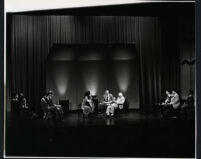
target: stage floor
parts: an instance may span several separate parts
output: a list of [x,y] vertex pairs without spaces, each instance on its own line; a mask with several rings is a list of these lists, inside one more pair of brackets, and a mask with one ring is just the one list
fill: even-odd
[[66,156],[77,157],[82,156],[89,157],[95,157],[99,156],[106,157],[194,157],[195,149],[194,147],[195,143],[195,121],[191,119],[185,120],[174,119],[174,118],[167,120],[160,120],[159,117],[151,114],[142,114],[138,111],[131,111],[114,117],[106,118],[99,114],[89,118],[83,118],[82,114],[76,112],[70,113],[66,116],[62,122],[45,121],[40,119],[33,121],[12,121],[11,116],[7,115],[6,144],[6,154],[9,156],[17,155],[18,156]]
[[154,116],[150,114],[148,115],[142,114],[138,112],[140,111],[135,110],[124,113],[120,113],[116,115],[113,117],[107,117],[104,113],[98,114],[94,114],[91,116],[87,118],[83,117],[83,115],[82,113],[74,112],[68,113],[65,117],[61,122],[56,122],[44,120],[38,120],[34,123],[36,124],[41,126],[41,125],[61,127],[82,127],[86,126],[87,127],[91,127],[96,126],[94,127],[101,126],[120,126],[133,125],[138,124],[144,122],[155,121],[159,119],[158,116]]

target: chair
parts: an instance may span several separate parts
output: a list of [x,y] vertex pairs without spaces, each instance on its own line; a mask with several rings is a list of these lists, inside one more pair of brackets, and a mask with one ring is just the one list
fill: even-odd
[[[191,118],[192,117],[193,119],[195,109],[193,108],[195,108],[194,103],[195,102],[191,103],[192,104],[188,105],[182,109],[181,110],[181,115],[183,115],[185,119]],[[183,103],[182,106],[184,103],[183,101]]]
[[69,111],[69,104],[70,106],[69,100],[59,100],[59,105],[61,105],[65,116],[66,115],[67,115]]
[[171,105],[167,106],[166,105],[163,109],[163,112],[165,111],[167,113],[163,113],[163,115],[163,117],[168,118],[179,118],[180,120],[181,114],[181,107],[184,101],[183,99],[180,99],[180,106],[179,104],[178,108],[174,109]]

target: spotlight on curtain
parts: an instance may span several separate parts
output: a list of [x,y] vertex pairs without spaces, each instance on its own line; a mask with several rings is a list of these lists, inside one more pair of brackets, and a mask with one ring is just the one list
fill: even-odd
[[134,60],[134,54],[135,52],[129,47],[125,46],[121,48],[116,48],[118,49],[114,50],[114,57],[111,58],[116,61],[115,64],[115,72],[119,89],[123,92],[126,92],[129,86],[131,74],[130,75],[131,71],[130,70],[132,66],[130,65],[130,61]]
[[97,95],[96,92],[97,94],[98,86],[98,82],[99,84],[98,79],[98,74],[95,72],[90,72],[86,73],[88,72],[83,72],[84,76],[84,80],[86,89],[90,91],[91,93],[91,95]]
[[66,76],[67,75],[60,75],[56,80],[56,84],[59,94],[63,96],[64,94],[65,96],[68,86],[67,82],[68,84],[68,80]]
[[98,85],[97,79],[93,78],[95,79],[92,78],[90,79],[85,83],[86,85],[87,91],[88,89],[91,93],[91,95],[97,95]]
[[119,88],[122,92],[126,92],[129,86],[130,78],[130,69],[128,65],[129,64],[123,63],[119,64],[121,65],[117,64],[115,69],[116,75],[117,80]]
[[[59,65],[59,64],[58,62],[58,67],[56,71],[54,71],[54,79],[56,84],[57,90],[59,94],[61,97],[66,95],[66,94],[68,87],[70,72],[68,66],[67,68],[63,67],[62,66],[64,65]],[[60,66],[62,67],[59,67]]]
[[82,66],[81,64],[82,68],[83,71],[82,71],[85,84],[85,88],[90,91],[92,95],[97,95],[98,88],[99,82],[99,67],[97,66],[99,66],[95,61],[91,62],[93,61],[89,62],[84,62],[84,63]]

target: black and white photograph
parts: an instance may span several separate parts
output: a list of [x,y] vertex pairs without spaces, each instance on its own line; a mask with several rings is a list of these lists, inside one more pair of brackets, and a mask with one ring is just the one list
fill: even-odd
[[[33,158],[92,157],[160,158],[196,158],[196,118],[197,96],[196,92],[195,13],[195,1],[127,1],[110,1],[96,5],[92,1],[80,2],[50,0],[49,5],[47,0],[41,0],[41,3],[32,0],[28,2],[22,1],[5,0],[5,38],[4,69],[5,73],[4,100],[4,157]],[[76,6],[76,2],[81,5]]]

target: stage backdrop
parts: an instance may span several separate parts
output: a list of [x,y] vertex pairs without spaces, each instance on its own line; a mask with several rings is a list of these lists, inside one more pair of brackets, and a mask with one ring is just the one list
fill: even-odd
[[[168,18],[150,17],[126,16],[63,16],[59,15],[55,16],[51,15],[44,16],[38,15],[22,15],[12,14],[7,20],[8,25],[7,30],[7,97],[8,104],[7,107],[8,112],[11,108],[9,104],[11,93],[22,92],[26,95],[29,103],[37,112],[40,108],[40,100],[46,89],[46,75],[45,71],[46,65],[45,61],[47,58],[50,51],[54,44],[130,44],[135,43],[137,51],[139,55],[139,86],[140,108],[145,111],[152,108],[153,103],[158,102],[163,94],[165,89],[170,88],[180,88],[180,56],[178,31],[179,29],[178,22],[181,18],[176,16]],[[80,94],[84,94],[81,90]],[[99,94],[102,94],[101,89]]]
[[70,102],[70,109],[77,109],[77,106],[82,102],[83,95],[86,90],[90,90],[92,95],[97,95],[101,102],[103,93],[107,88],[116,98],[118,93],[122,91],[127,98],[129,102],[129,109],[139,108],[139,69],[137,56],[137,52],[134,44],[126,45],[121,44],[111,45],[105,45],[101,44],[95,45],[87,45],[54,45],[48,58],[46,62],[46,86],[47,90],[53,90],[55,94],[54,102],[57,102],[61,99],[68,99]]

